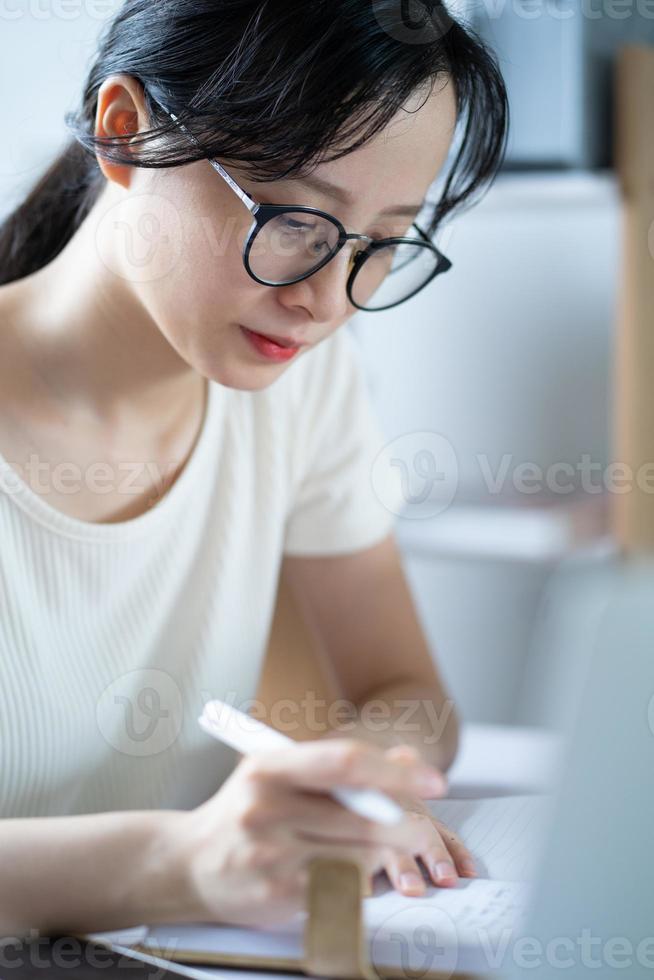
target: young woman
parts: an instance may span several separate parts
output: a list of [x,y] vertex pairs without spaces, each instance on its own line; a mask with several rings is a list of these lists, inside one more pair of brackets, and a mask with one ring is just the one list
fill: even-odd
[[[475,38],[433,2],[419,21],[401,18],[406,5],[390,0],[128,0],[103,33],[78,112],[66,118],[75,138],[0,231],[0,807],[0,933],[99,930],[139,923],[206,919],[247,925],[279,922],[303,906],[307,859],[317,853],[348,853],[410,895],[424,890],[420,859],[436,885],[454,885],[473,860],[456,836],[428,815],[420,800],[440,795],[457,745],[457,721],[417,621],[392,535],[392,515],[371,490],[370,469],[381,439],[344,323],[359,309],[373,312],[408,299],[450,265],[431,241],[444,217],[488,183],[502,159],[506,124],[505,91],[494,60]],[[254,694],[282,571],[356,715],[350,728],[331,722],[312,741],[240,761],[201,732],[196,720],[204,701],[216,696],[242,707]],[[377,787],[404,802],[408,814],[400,827],[380,827],[339,807],[325,792],[336,783]],[[428,191],[443,170],[442,193],[430,204]]]

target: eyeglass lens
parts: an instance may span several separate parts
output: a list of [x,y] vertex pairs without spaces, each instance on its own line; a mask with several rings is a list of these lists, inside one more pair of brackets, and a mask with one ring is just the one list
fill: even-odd
[[358,306],[371,310],[379,309],[396,304],[409,297],[426,283],[433,274],[438,263],[438,257],[430,247],[403,243],[381,247],[373,251],[360,268],[353,282],[352,289],[352,298]]
[[254,240],[248,257],[251,269],[257,277],[271,284],[280,284],[290,282],[316,269],[326,257],[335,250],[339,239],[339,229],[330,221],[306,212],[285,212],[267,221],[259,230]]
[[[338,227],[328,220],[308,212],[285,212],[266,222],[259,230],[252,243],[248,258],[250,268],[256,277],[271,285],[280,285],[290,283],[311,273],[337,248],[339,237]],[[418,243],[385,246],[375,250],[364,262],[354,280],[352,294],[354,301],[360,306],[373,310],[397,303],[413,294],[431,277],[438,262],[438,256],[428,247]]]

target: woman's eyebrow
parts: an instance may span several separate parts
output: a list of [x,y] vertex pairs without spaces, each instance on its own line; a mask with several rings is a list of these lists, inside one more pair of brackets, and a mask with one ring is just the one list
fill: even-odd
[[[345,204],[350,205],[356,202],[356,196],[344,188],[322,178],[312,175],[299,178],[289,179],[288,183],[305,186],[326,194]],[[413,216],[421,210],[423,203],[418,204],[394,205],[383,209],[379,214],[402,216],[406,215]]]

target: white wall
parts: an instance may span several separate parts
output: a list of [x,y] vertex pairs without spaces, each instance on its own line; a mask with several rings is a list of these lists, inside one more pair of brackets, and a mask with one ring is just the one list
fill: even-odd
[[2,96],[2,151],[0,155],[0,221],[36,180],[51,158],[68,141],[62,118],[67,110],[75,110],[80,99],[87,70],[95,48],[97,35],[113,13],[122,5],[121,0],[62,0],[46,3],[41,0],[15,0],[0,4],[0,92]]

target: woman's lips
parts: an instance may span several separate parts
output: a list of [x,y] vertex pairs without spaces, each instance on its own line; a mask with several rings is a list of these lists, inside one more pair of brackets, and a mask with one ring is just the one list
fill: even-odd
[[243,334],[250,343],[259,353],[267,358],[278,362],[290,360],[300,349],[300,346],[284,346],[271,338],[262,334],[257,333],[244,326],[239,324],[239,326]]

